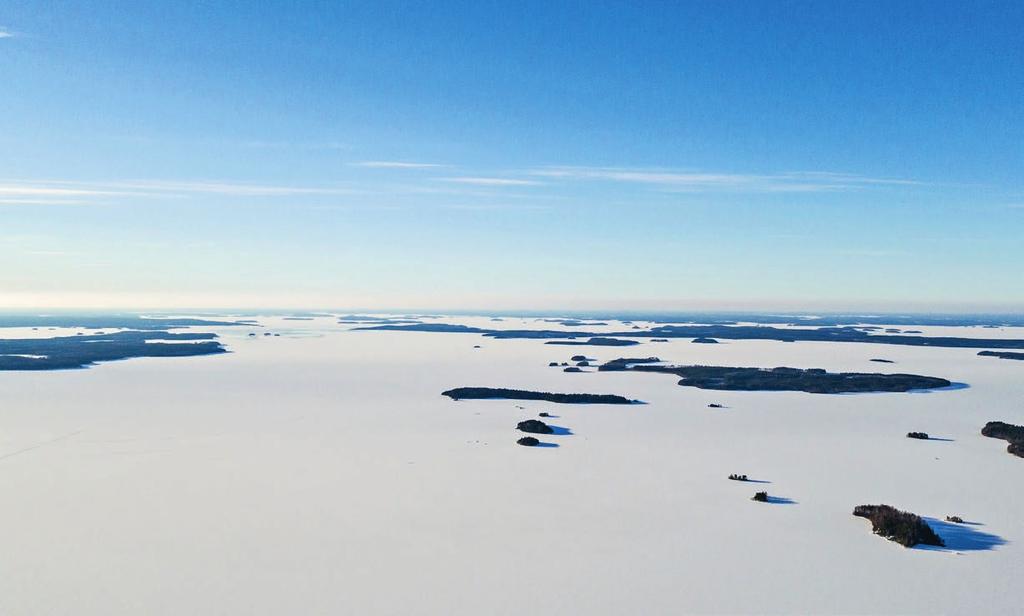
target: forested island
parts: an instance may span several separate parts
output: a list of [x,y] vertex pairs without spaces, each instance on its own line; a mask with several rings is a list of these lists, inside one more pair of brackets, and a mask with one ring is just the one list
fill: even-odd
[[100,362],[139,357],[181,357],[223,353],[227,350],[214,339],[217,335],[210,333],[172,333],[164,331],[123,331],[104,334],[67,336],[46,338],[0,339],[0,370],[51,370],[81,368]]
[[680,377],[678,385],[713,390],[750,391],[797,391],[832,394],[839,393],[902,392],[913,390],[941,388],[951,386],[951,382],[943,378],[905,374],[849,373],[830,373],[822,369],[803,369],[780,367],[768,369],[747,367],[695,366],[674,366],[652,365],[658,358],[642,360],[621,358],[599,365],[599,371],[620,371],[624,370],[673,374]]
[[442,392],[442,394],[456,401],[466,399],[503,399],[541,401],[563,404],[636,404],[640,402],[619,395],[578,393],[555,393],[501,388],[479,387],[461,387]]
[[991,421],[986,424],[981,431],[982,435],[987,437],[1001,439],[1007,441],[1009,444],[1007,448],[1008,452],[1019,457],[1024,457],[1024,426],[1015,425],[999,421]]
[[1019,360],[1024,361],[1024,353],[1020,352],[998,351],[983,351],[978,353],[979,356],[994,357],[1010,360]]
[[872,524],[872,529],[874,533],[907,547],[912,547],[919,544],[943,547],[945,543],[920,516],[909,512],[898,510],[894,506],[884,505],[861,505],[854,508],[853,515],[868,519]]
[[612,360],[598,366],[598,371],[622,371],[626,370],[631,366],[637,364],[648,364],[661,362],[661,359],[657,357],[648,357],[646,358],[620,358]]
[[580,346],[604,346],[609,347],[632,346],[641,343],[635,340],[625,340],[602,337],[592,337],[586,340],[577,340],[573,339],[567,340],[556,340],[548,341],[544,344],[555,345]]

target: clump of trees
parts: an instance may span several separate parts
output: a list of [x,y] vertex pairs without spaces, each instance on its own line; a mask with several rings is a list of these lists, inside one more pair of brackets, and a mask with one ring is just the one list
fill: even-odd
[[551,427],[542,421],[534,419],[530,419],[517,423],[517,429],[523,432],[542,434],[551,434],[555,431]]
[[1024,457],[1024,426],[1015,425],[999,421],[990,421],[981,430],[982,435],[993,438],[1003,439],[1009,442],[1007,449],[1008,452],[1019,457]]
[[852,515],[865,518],[871,521],[874,533],[907,547],[912,547],[919,544],[938,546],[945,546],[943,541],[920,516],[909,512],[899,510],[889,505],[861,505],[854,508]]
[[958,516],[946,516],[945,520],[948,522],[959,524],[963,524],[964,522],[963,518],[962,518]]
[[909,438],[924,440],[928,440],[930,436],[926,433],[922,432],[908,432],[906,436]]
[[748,481],[748,476],[745,474],[730,474],[727,479],[738,481]]
[[534,437],[527,436],[517,440],[518,445],[527,446],[531,447],[539,445],[540,441]]
[[769,498],[767,491],[760,491],[755,493],[755,494],[751,499],[758,502],[768,502]]

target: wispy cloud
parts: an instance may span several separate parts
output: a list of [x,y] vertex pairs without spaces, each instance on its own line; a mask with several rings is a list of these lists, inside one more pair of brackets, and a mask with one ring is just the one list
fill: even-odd
[[532,180],[496,177],[448,177],[439,179],[440,181],[463,184],[483,186],[521,186],[540,185],[542,182]]
[[771,174],[746,174],[711,172],[678,171],[661,169],[644,169],[608,167],[546,167],[530,171],[530,175],[555,179],[582,181],[600,181],[642,184],[660,188],[664,190],[689,191],[784,192],[824,192],[848,190],[884,185],[922,185],[923,183],[912,180],[867,177],[854,174],[827,172],[791,172]]
[[430,163],[403,161],[362,161],[349,164],[352,166],[367,168],[396,169],[419,169],[440,168],[447,167],[447,165],[436,163]]
[[0,27],[0,39],[13,38],[16,34],[5,28]]
[[0,205],[72,205],[88,203],[90,201],[79,199],[37,198],[10,198],[0,197]]
[[58,197],[91,196],[117,194],[110,191],[96,190],[81,188],[70,188],[45,184],[41,185],[37,185],[20,183],[8,184],[0,185],[0,196],[31,197]]
[[71,198],[83,203],[87,198],[104,197],[169,197],[201,194],[210,195],[246,197],[264,197],[306,195],[345,195],[361,193],[356,189],[338,186],[312,186],[278,185],[209,181],[134,180],[103,182],[79,182],[53,180],[42,182],[14,182],[0,183],[0,202],[13,203],[69,203]]
[[152,180],[135,180],[109,183],[105,186],[117,189],[148,191],[154,193],[194,193],[233,196],[277,196],[322,194],[326,195],[353,194],[359,191],[350,188],[333,186],[314,186],[272,185],[208,181],[174,181]]

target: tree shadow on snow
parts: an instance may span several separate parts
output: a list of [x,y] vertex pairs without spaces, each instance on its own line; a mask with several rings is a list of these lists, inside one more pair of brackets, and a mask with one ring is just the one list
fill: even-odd
[[1008,542],[1002,537],[976,529],[981,524],[976,522],[969,522],[961,524],[948,522],[934,518],[925,517],[924,519],[928,524],[943,540],[945,544],[945,548],[934,546],[919,545],[914,548],[935,551],[980,551],[991,550]]

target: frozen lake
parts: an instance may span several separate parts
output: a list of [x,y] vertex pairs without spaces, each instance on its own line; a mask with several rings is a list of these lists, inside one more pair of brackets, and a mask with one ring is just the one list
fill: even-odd
[[[894,613],[1011,614],[1021,609],[1016,589],[1024,575],[1024,460],[1006,454],[1006,442],[979,435],[990,419],[1024,425],[1024,362],[977,357],[977,349],[818,342],[726,341],[710,346],[683,339],[619,348],[544,345],[544,340],[495,340],[472,334],[353,331],[326,317],[300,321],[260,317],[265,328],[214,328],[231,353],[204,357],[131,359],[68,372],[0,372],[0,540],[0,614],[467,614]],[[602,360],[653,355],[674,363],[911,373],[945,378],[968,387],[924,393],[818,395],[795,392],[728,392],[679,387],[672,375],[613,372],[571,374],[547,366],[578,354]],[[933,523],[948,549],[906,549],[872,534],[869,522],[851,515],[854,505],[887,503],[934,520],[958,514],[970,524]],[[448,400],[440,392],[460,385],[615,394],[646,401],[645,406],[557,405],[543,402]],[[515,424],[543,412],[572,433],[541,438],[559,447],[520,448]],[[1024,338],[1024,329],[913,327],[929,335]],[[556,328],[557,324],[454,316],[443,321],[486,327]],[[762,488],[791,504],[755,504],[749,497]],[[729,473],[742,473],[765,483],[728,482]],[[904,435],[921,430],[941,440],[915,441]],[[44,334],[10,328],[0,338]]]

